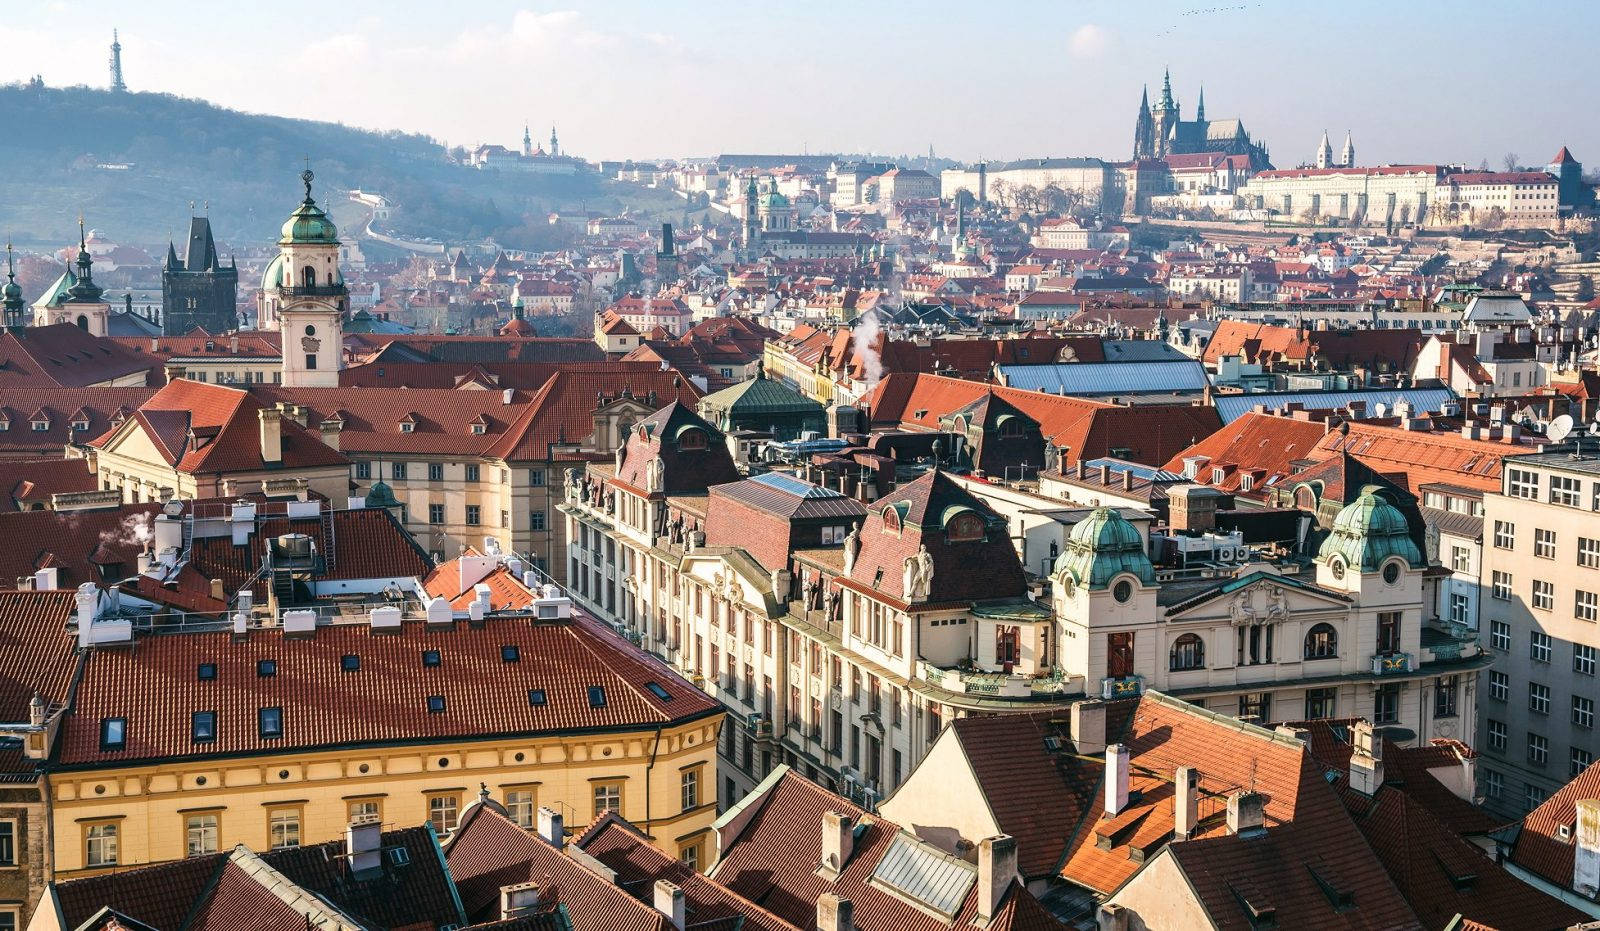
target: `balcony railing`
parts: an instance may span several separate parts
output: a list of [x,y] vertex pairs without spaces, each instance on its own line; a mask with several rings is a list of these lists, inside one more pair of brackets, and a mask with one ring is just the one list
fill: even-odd
[[1019,699],[1046,698],[1070,693],[1072,682],[1082,677],[1067,676],[1057,668],[1044,675],[1024,675],[941,667],[922,660],[918,665],[919,677],[953,692],[981,696]]
[[289,297],[301,296],[314,297],[319,296],[338,297],[347,295],[347,289],[343,284],[337,285],[320,285],[289,287],[282,288],[280,292]]
[[1137,697],[1144,692],[1143,676],[1131,675],[1122,677],[1108,677],[1103,679],[1101,683],[1101,697],[1107,700],[1132,697]]
[[1381,676],[1385,675],[1408,674],[1414,670],[1412,654],[1401,652],[1377,653],[1372,657],[1371,670],[1373,675]]

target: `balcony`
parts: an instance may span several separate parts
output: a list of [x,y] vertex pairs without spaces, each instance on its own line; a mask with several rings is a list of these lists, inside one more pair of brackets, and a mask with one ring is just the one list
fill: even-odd
[[1413,659],[1411,654],[1401,652],[1378,653],[1372,657],[1371,666],[1371,673],[1376,676],[1409,674],[1414,671]]
[[1135,697],[1142,695],[1144,688],[1142,676],[1135,675],[1120,677],[1108,677],[1103,679],[1101,683],[1101,697],[1106,700]]
[[1081,677],[1067,676],[1058,669],[1052,669],[1049,674],[1032,676],[958,668],[944,668],[922,660],[918,665],[918,677],[954,693],[1000,699],[1033,700],[1050,700],[1070,694],[1081,694],[1082,684]]
[[1482,655],[1484,651],[1477,641],[1476,631],[1464,624],[1443,618],[1433,618],[1421,629],[1422,661],[1424,665],[1435,663],[1456,664],[1472,660]]
[[289,297],[342,297],[347,295],[347,288],[342,284],[336,285],[315,285],[309,286],[287,287],[281,289],[282,294]]

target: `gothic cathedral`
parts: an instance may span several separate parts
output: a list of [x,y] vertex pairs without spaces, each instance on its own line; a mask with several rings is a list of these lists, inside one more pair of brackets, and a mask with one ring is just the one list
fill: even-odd
[[1204,91],[1200,92],[1194,120],[1182,121],[1180,105],[1173,99],[1169,72],[1164,75],[1161,97],[1153,108],[1150,104],[1147,91],[1143,93],[1136,121],[1133,159],[1163,159],[1170,155],[1209,153],[1248,156],[1252,172],[1272,168],[1266,146],[1252,140],[1239,119],[1207,120],[1205,113]]

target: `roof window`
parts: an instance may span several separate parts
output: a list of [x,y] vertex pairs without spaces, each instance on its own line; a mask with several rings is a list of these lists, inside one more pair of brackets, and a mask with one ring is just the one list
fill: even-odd
[[202,711],[193,713],[192,718],[192,740],[196,743],[210,742],[215,739],[216,729],[216,711]]
[[341,657],[341,667],[343,671],[348,672],[359,671],[361,664],[359,655],[353,654],[347,654]]
[[277,665],[275,659],[263,659],[258,661],[257,666],[257,671],[258,677],[275,677],[277,670]]
[[588,691],[589,704],[593,708],[598,708],[605,707],[606,701],[605,690],[603,686],[589,686]]
[[217,668],[215,663],[200,663],[197,667],[197,681],[212,681],[216,679],[217,675]]
[[501,657],[503,662],[508,663],[515,663],[520,661],[520,649],[515,643],[501,646]]
[[541,707],[547,705],[547,698],[546,691],[542,688],[537,688],[528,690],[528,701],[530,706],[537,707]]
[[653,681],[645,683],[646,689],[650,691],[654,696],[662,701],[671,701],[673,697],[660,683]]
[[441,658],[440,651],[436,649],[424,650],[421,655],[421,659],[423,667],[438,667],[441,663]]
[[283,719],[281,707],[265,707],[258,710],[258,727],[260,738],[274,738],[281,737],[283,733]]
[[101,750],[114,751],[126,749],[125,739],[126,735],[126,718],[118,717],[102,719],[100,725],[100,746]]
[[441,695],[430,695],[427,699],[427,708],[430,713],[444,713],[446,706],[445,697]]

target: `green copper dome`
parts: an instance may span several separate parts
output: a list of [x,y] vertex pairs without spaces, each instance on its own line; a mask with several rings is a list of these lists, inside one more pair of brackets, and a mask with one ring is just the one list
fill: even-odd
[[295,244],[319,244],[338,245],[337,228],[321,209],[308,199],[299,206],[281,228],[280,245]]
[[261,286],[263,290],[270,291],[279,288],[282,283],[284,266],[282,253],[272,258],[264,272]]
[[1326,562],[1338,556],[1347,566],[1358,567],[1361,572],[1376,572],[1387,559],[1397,556],[1404,558],[1411,568],[1421,568],[1426,564],[1412,536],[1403,512],[1377,495],[1377,486],[1365,486],[1355,501],[1345,506],[1336,517],[1332,531],[1319,548],[1318,559]]
[[1070,532],[1065,549],[1057,559],[1053,574],[1058,576],[1065,572],[1078,584],[1097,589],[1106,587],[1112,578],[1120,574],[1132,573],[1145,585],[1155,584],[1155,574],[1139,531],[1115,510],[1108,507],[1098,507],[1086,518],[1075,525]]
[[389,508],[398,507],[399,503],[389,485],[380,479],[369,488],[364,500],[364,508]]

